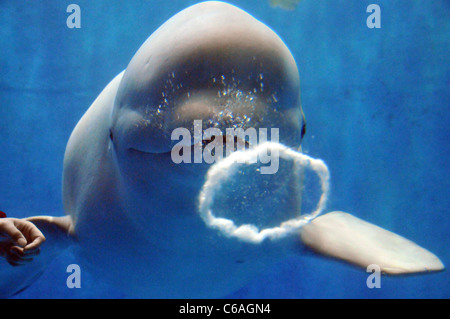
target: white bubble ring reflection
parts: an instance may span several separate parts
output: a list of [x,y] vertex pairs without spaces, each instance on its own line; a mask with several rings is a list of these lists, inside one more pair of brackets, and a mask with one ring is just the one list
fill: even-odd
[[[324,210],[328,196],[329,186],[329,172],[327,166],[322,160],[312,158],[306,155],[291,149],[281,144],[272,142],[267,142],[249,150],[237,151],[224,158],[216,163],[209,169],[206,180],[199,195],[199,212],[201,217],[207,226],[218,230],[228,237],[234,237],[246,242],[257,244],[262,242],[267,238],[274,240],[282,238],[297,231],[304,225],[319,215]],[[262,154],[267,154],[268,150],[273,154],[278,152],[280,157],[286,159],[291,159],[303,167],[310,168],[315,171],[320,180],[322,194],[317,205],[316,210],[309,214],[304,214],[292,219],[283,222],[278,226],[271,228],[267,228],[260,230],[254,224],[244,224],[240,226],[236,226],[232,220],[225,218],[220,218],[215,216],[210,208],[213,202],[215,193],[219,190],[222,183],[228,178],[234,175],[239,165],[243,163],[256,163],[256,159]]]

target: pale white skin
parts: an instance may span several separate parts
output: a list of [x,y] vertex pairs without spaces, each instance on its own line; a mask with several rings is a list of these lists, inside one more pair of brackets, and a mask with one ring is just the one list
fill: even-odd
[[[252,119],[247,125],[255,127],[280,127],[281,142],[296,148],[300,145],[303,116],[300,104],[299,76],[294,59],[280,38],[266,26],[236,7],[219,2],[206,2],[186,9],[168,21],[151,36],[138,51],[125,71],[119,74],[103,91],[77,125],[68,143],[64,160],[63,195],[66,217],[32,217],[26,220],[8,218],[0,220],[1,251],[11,265],[23,264],[22,267],[2,267],[0,273],[0,295],[8,296],[30,284],[54,254],[73,243],[77,248],[77,256],[89,265],[93,274],[138,297],[181,298],[221,297],[239,288],[262,268],[296,250],[301,237],[293,236],[277,241],[266,241],[257,245],[226,237],[205,225],[197,213],[197,197],[209,165],[204,164],[173,164],[170,155],[171,146],[170,133],[176,127],[192,127],[193,119],[212,120],[219,129],[231,124],[229,119],[217,115],[226,109],[227,95],[218,100],[216,81],[224,81],[224,88],[239,82],[239,88],[247,92],[258,86],[259,91],[254,91],[257,103],[244,102],[233,105],[232,123],[240,125],[244,114]],[[358,255],[365,248],[352,245],[334,247],[326,243],[326,236],[312,237],[305,231],[301,238],[312,248],[362,266],[371,263],[371,256],[359,260],[348,257]],[[346,215],[334,213],[331,219],[318,218],[310,225],[320,229],[327,229],[338,220],[347,221]],[[389,250],[393,244],[383,232],[380,239],[368,241],[381,247],[379,251]],[[443,267],[438,258],[430,265],[416,267],[413,271],[437,270]],[[256,79],[264,71],[264,91]],[[357,235],[361,224],[352,220],[352,228]],[[414,249],[413,262],[423,260]],[[277,103],[268,103],[271,94],[276,94]],[[346,230],[345,242],[351,241],[351,230]],[[273,112],[274,105],[279,108],[275,116]],[[47,240],[38,253],[45,236]],[[292,187],[293,195],[300,192]],[[340,236],[339,228],[333,232]]]

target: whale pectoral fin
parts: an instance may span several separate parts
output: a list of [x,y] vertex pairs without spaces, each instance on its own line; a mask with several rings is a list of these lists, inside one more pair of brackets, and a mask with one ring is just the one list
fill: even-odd
[[72,241],[71,236],[73,232],[72,222],[70,216],[61,217],[41,216],[38,216],[25,219],[20,219],[8,218],[0,220],[0,255],[5,258],[0,258],[0,298],[6,298],[19,292],[29,286],[42,274],[49,263],[66,248],[68,248]]
[[384,229],[343,212],[332,212],[317,218],[302,228],[300,235],[304,244],[319,253],[339,259],[365,268],[372,264],[378,265],[381,271],[388,274],[402,274],[443,270],[444,266],[437,256],[407,239]]

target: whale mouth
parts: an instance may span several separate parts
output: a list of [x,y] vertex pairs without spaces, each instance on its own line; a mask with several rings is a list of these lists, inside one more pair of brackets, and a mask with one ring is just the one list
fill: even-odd
[[[231,144],[233,148],[232,152],[238,151],[249,150],[255,146],[249,141],[236,136],[222,135],[217,136],[213,135],[210,139],[203,139],[199,142],[185,147],[189,147],[191,151],[191,155],[194,151],[194,148],[200,146],[203,153],[208,146],[214,143],[216,144],[221,144],[225,148],[230,146]],[[170,151],[162,152],[151,152],[132,147],[128,147],[128,151],[133,154],[154,155],[152,156],[158,155],[162,157],[171,156],[173,151],[173,147]],[[185,148],[180,148],[178,153],[182,156]],[[230,138],[232,138],[231,143],[230,142]]]

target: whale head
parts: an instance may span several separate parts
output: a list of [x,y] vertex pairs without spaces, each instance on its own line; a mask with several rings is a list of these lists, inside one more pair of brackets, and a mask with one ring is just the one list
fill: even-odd
[[304,122],[300,101],[299,78],[297,67],[293,57],[281,39],[268,27],[245,12],[229,4],[213,1],[196,5],[184,10],[163,24],[140,48],[127,67],[116,96],[112,121],[112,131],[117,140],[117,145],[122,151],[131,149],[148,153],[165,153],[170,151],[174,144],[171,138],[172,131],[178,127],[193,128],[193,120],[202,120],[203,128],[214,127],[221,129],[229,127],[280,128],[280,141],[288,146],[300,146]]

